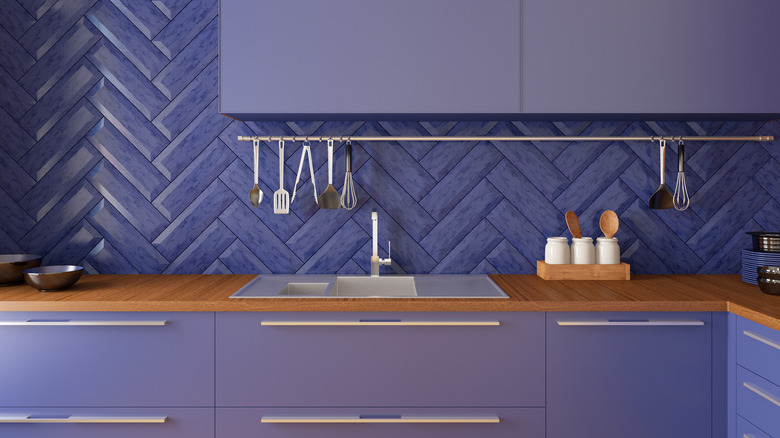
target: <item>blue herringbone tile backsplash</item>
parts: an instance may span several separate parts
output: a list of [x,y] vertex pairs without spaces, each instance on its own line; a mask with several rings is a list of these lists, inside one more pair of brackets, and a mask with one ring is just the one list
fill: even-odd
[[[370,254],[370,210],[380,211],[380,240],[392,240],[394,271],[413,273],[535,273],[535,260],[542,258],[545,236],[567,235],[563,213],[572,209],[580,215],[584,234],[598,235],[598,217],[604,209],[616,210],[622,222],[618,236],[624,258],[636,273],[738,273],[741,249],[750,245],[745,230],[780,229],[780,147],[775,143],[689,143],[687,174],[692,207],[685,212],[648,210],[646,202],[658,185],[657,145],[634,143],[373,143],[356,145],[353,162],[359,205],[352,211],[317,210],[307,177],[289,215],[273,215],[272,194],[278,187],[277,144],[262,145],[260,176],[265,199],[258,210],[251,207],[247,195],[252,185],[251,144],[235,140],[238,135],[595,135],[780,135],[779,122],[357,122],[237,122],[218,114],[218,0],[2,0],[0,16],[0,253],[45,253],[44,264],[82,264],[91,273],[366,273]],[[301,145],[287,143],[286,148],[286,187],[291,193]],[[326,146],[313,144],[318,189],[326,188]],[[344,169],[344,145],[336,145],[335,187],[340,190]],[[667,158],[668,180],[674,186],[677,156],[674,144]]]

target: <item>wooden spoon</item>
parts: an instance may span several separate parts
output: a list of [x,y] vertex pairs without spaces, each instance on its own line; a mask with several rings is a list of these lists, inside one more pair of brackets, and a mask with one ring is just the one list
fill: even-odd
[[574,238],[581,238],[581,230],[579,221],[577,215],[572,211],[567,211],[565,216],[567,225],[570,232]]
[[607,239],[612,239],[618,230],[619,226],[619,222],[617,214],[611,210],[607,210],[601,215],[599,223],[601,231],[602,231]]

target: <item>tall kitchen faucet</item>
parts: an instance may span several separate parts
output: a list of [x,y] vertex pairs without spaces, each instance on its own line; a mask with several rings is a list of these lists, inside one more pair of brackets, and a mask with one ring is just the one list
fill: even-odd
[[379,269],[380,265],[390,265],[392,261],[390,253],[390,241],[388,241],[388,256],[385,260],[378,257],[378,214],[375,208],[372,212],[372,243],[373,253],[371,259],[371,277],[379,277]]

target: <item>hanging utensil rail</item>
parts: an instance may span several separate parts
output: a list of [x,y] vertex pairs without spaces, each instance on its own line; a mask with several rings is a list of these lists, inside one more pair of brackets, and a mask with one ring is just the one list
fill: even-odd
[[499,136],[449,136],[416,136],[412,137],[396,136],[238,136],[238,141],[289,141],[293,142],[300,141],[353,141],[357,142],[380,141],[438,141],[504,141],[508,142],[521,141],[568,141],[572,142],[579,141],[647,141],[654,142],[663,140],[671,142],[688,141],[774,141],[774,136],[650,136],[640,137],[622,136],[600,137],[578,136],[548,136],[544,137],[518,136],[505,137]]

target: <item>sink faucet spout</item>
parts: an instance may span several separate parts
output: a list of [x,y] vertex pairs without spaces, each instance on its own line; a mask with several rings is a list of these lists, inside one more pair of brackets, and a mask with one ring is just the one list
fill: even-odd
[[372,210],[372,246],[371,269],[371,277],[379,277],[379,266],[384,265],[390,265],[392,261],[390,253],[390,241],[388,241],[388,257],[384,259],[379,258],[378,253],[378,214],[376,210]]

